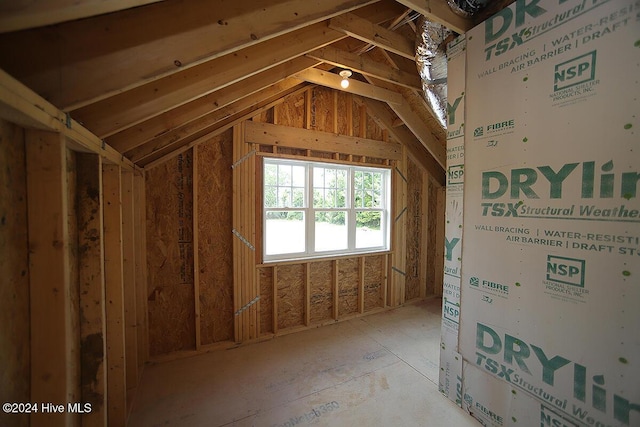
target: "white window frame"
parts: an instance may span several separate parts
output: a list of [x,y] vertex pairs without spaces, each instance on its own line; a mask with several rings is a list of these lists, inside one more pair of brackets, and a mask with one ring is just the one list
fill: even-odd
[[[296,165],[305,167],[305,182],[304,207],[284,207],[266,208],[266,180],[263,179],[262,191],[263,257],[264,262],[290,261],[348,255],[355,255],[388,251],[390,247],[391,211],[391,172],[389,168],[383,167],[314,161],[295,160],[269,157],[264,157],[262,173],[264,178],[266,165]],[[305,248],[302,252],[267,255],[267,213],[273,211],[303,211],[305,227]],[[313,171],[315,167],[343,170],[347,171],[347,200],[346,207],[326,208],[314,208],[313,203]],[[347,218],[347,249],[341,250],[315,251],[315,213],[323,211],[333,211],[346,212]],[[382,173],[381,197],[382,201],[380,208],[361,208],[355,206],[355,171]],[[379,211],[381,215],[381,229],[383,237],[382,245],[374,247],[356,248],[356,213],[363,211]]]

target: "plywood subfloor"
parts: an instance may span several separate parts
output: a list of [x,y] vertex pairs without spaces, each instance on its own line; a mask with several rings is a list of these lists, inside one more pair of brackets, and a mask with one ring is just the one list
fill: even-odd
[[269,341],[158,364],[146,367],[129,422],[130,426],[289,426],[295,425],[352,426],[478,426],[476,421],[437,392],[441,302],[438,298],[409,304],[394,310],[276,338]]

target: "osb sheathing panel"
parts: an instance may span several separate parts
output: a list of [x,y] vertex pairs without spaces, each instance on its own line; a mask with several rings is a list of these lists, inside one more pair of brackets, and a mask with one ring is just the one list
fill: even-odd
[[349,125],[353,128],[353,123],[348,123],[349,116],[348,113],[348,107],[350,103],[353,107],[352,100],[352,95],[342,91],[338,91],[337,95],[337,127],[338,134],[352,136],[349,132]]
[[304,324],[305,290],[305,265],[299,264],[279,266],[277,270],[277,298],[278,296],[277,311],[278,329],[285,329],[290,327],[301,326]]
[[332,318],[333,300],[333,261],[322,261],[320,262],[314,262],[309,264],[310,272],[310,323],[319,323]]
[[[0,274],[2,278],[0,289],[0,362],[0,402],[29,402],[30,392],[30,338],[28,248],[24,134],[23,129],[0,119],[0,214]],[[29,414],[7,414],[0,411],[0,425],[29,426]]]
[[384,255],[365,257],[364,276],[364,310],[365,312],[375,308],[383,307],[384,302],[383,297],[385,275],[384,273],[385,269],[384,268],[386,258]]
[[358,312],[358,290],[360,281],[359,274],[359,258],[348,258],[338,260],[338,309],[339,317],[341,317]]
[[148,301],[149,311],[149,330],[150,351],[151,357],[181,350],[187,350],[195,348],[195,335],[194,294],[192,285],[184,284],[158,287],[153,289]]
[[375,123],[371,117],[367,114],[367,133],[366,138],[381,141],[385,140],[384,139],[382,129]]
[[273,269],[270,267],[258,268],[258,275],[260,295],[260,334],[271,333],[273,332]]
[[311,129],[326,132],[334,132],[334,91],[330,89],[322,87],[316,87],[312,90],[311,121]]
[[197,202],[199,229],[198,250],[199,258],[199,277],[201,337],[201,344],[206,344],[233,339],[234,320],[233,315],[233,265],[232,250],[233,246],[232,233],[232,131],[230,130],[199,146],[197,150],[198,190],[198,198]]
[[353,101],[352,105],[353,125],[353,136],[361,137],[360,122],[361,113],[361,109],[359,105]]
[[425,285],[420,281],[420,266],[421,262],[426,262],[426,256],[423,260],[423,252],[421,247],[422,223],[422,177],[421,170],[410,159],[407,164],[407,191],[406,232],[405,297],[405,301],[420,297],[420,287]]
[[276,124],[292,127],[300,128],[304,128],[305,112],[305,96],[303,92],[302,94],[292,95],[285,97],[283,102],[273,107],[273,115],[275,123]]
[[179,350],[191,349],[195,347],[193,269],[192,166],[192,151],[190,150],[146,172],[147,251],[148,279],[149,340],[150,354],[153,356]]

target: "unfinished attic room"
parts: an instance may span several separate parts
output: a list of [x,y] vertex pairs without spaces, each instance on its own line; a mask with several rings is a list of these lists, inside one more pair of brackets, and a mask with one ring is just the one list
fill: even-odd
[[640,117],[640,1],[629,0],[0,0],[0,297],[0,427],[421,426],[640,427]]

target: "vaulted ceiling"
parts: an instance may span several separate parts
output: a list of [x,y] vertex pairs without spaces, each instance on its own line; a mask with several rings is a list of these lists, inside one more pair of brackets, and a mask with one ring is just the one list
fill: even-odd
[[338,71],[346,67],[355,73],[348,91],[360,96],[369,112],[391,137],[408,145],[415,153],[428,157],[427,165],[432,173],[442,174],[445,163],[445,133],[421,95],[422,88],[414,58],[417,17],[421,14],[461,34],[475,24],[453,13],[444,0],[164,0],[84,0],[17,0],[0,4],[0,68],[38,94],[136,164],[143,167],[209,135],[255,115],[286,95],[312,84],[340,89]]

